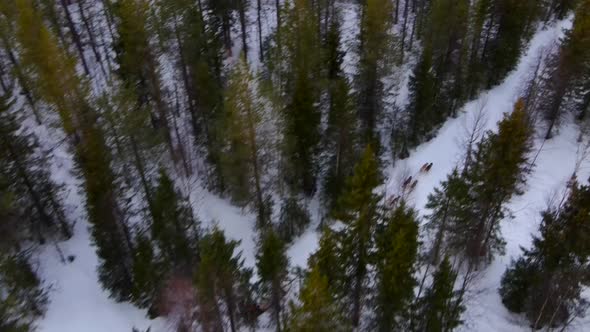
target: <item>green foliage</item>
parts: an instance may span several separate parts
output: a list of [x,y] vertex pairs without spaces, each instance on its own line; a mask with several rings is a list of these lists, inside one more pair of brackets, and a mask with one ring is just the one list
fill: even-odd
[[258,219],[266,223],[267,206],[264,197],[262,178],[264,174],[265,164],[262,151],[269,146],[269,140],[261,131],[264,124],[264,110],[254,86],[256,83],[251,73],[245,58],[241,57],[240,61],[231,72],[227,88],[225,92],[225,115],[221,120],[220,129],[224,134],[221,161],[223,169],[223,175],[229,193],[233,201],[242,206],[253,203],[258,214]]
[[270,304],[271,320],[279,331],[284,324],[282,319],[283,309],[283,301],[286,291],[286,285],[288,273],[289,260],[285,252],[286,248],[284,243],[276,233],[271,229],[264,231],[261,237],[256,256],[256,267],[260,282],[259,287],[262,298],[266,300]]
[[28,226],[28,233],[20,235],[22,238],[27,237],[37,240],[44,244],[46,236],[67,238],[71,237],[71,226],[65,216],[64,210],[59,198],[63,188],[53,182],[50,178],[48,161],[44,155],[40,154],[30,135],[18,125],[14,110],[8,96],[0,96],[0,146],[5,153],[0,156],[0,173],[5,178],[11,179],[6,189],[13,193],[14,206],[18,208],[18,215],[23,226]]
[[436,332],[451,331],[458,327],[462,322],[460,317],[465,308],[462,302],[462,296],[454,291],[454,285],[458,274],[453,270],[448,258],[449,257],[445,257],[434,274],[432,285],[427,289],[423,298],[419,300],[421,307],[418,313],[419,325],[421,331]]
[[299,332],[316,331],[320,332],[345,331],[351,331],[351,327],[348,324],[342,310],[335,300],[330,290],[328,278],[321,274],[320,270],[317,266],[313,266],[306,278],[303,287],[300,291],[298,304],[291,303],[291,310],[288,325],[286,331],[293,332]]
[[251,271],[245,268],[241,252],[236,252],[239,242],[227,239],[222,231],[216,228],[203,237],[199,243],[200,259],[199,268],[196,275],[195,284],[197,288],[202,317],[216,317],[211,319],[211,324],[221,324],[221,317],[217,317],[217,301],[224,302],[225,314],[229,319],[232,331],[238,331],[243,321],[240,315],[240,307],[251,302],[251,296],[249,282]]
[[294,197],[290,197],[284,201],[281,208],[279,224],[277,226],[277,233],[285,243],[289,243],[301,235],[302,235],[306,228],[311,222],[311,218],[306,208]]
[[589,244],[590,233],[587,226],[590,214],[590,186],[574,184],[565,203],[562,205],[544,212],[539,237],[534,237],[532,248],[524,251],[522,256],[507,269],[501,281],[500,295],[505,306],[513,312],[524,313],[533,328],[553,327],[568,324],[571,318],[584,314],[588,304],[581,294],[583,287],[588,285],[590,273],[590,248]]
[[198,223],[194,220],[191,209],[187,202],[183,200],[175,189],[172,181],[162,168],[159,178],[158,185],[155,191],[151,214],[153,218],[151,228],[151,232],[152,238],[157,245],[161,256],[160,260],[166,265],[168,270],[176,268],[181,268],[189,266],[196,261],[197,251],[193,244],[195,240],[199,237]]
[[26,332],[35,330],[34,321],[43,315],[47,302],[47,295],[42,286],[41,282],[32,267],[27,254],[13,254],[1,250],[0,255],[0,291],[0,330],[10,332]]
[[447,249],[453,254],[463,254],[472,265],[492,260],[495,253],[502,253],[505,243],[500,233],[500,223],[510,212],[505,206],[512,195],[519,193],[528,170],[527,158],[530,151],[532,130],[523,103],[519,101],[510,115],[505,115],[498,125],[498,133],[488,132],[486,137],[475,147],[474,153],[469,156],[462,173],[455,170],[443,184],[441,189],[437,189],[434,194],[429,196],[427,207],[434,211],[428,216],[430,228],[436,231],[433,252],[435,262]]
[[387,331],[404,330],[406,321],[409,313],[409,308],[414,298],[414,287],[417,283],[414,277],[419,244],[418,239],[418,226],[415,211],[408,207],[402,202],[393,212],[384,224],[379,225],[375,235],[376,249],[375,255],[376,281],[375,311],[376,315],[375,324],[378,331]]
[[356,81],[358,96],[358,110],[360,118],[363,144],[373,144],[378,150],[378,141],[375,131],[377,122],[382,114],[384,105],[384,88],[381,80],[387,72],[387,64],[391,54],[393,39],[389,32],[393,22],[392,14],[394,7],[392,0],[368,0],[364,2],[361,22],[359,60],[359,71]]
[[381,199],[381,195],[374,193],[375,188],[381,184],[381,178],[376,157],[371,146],[367,146],[360,160],[356,166],[353,174],[348,180],[346,188],[338,202],[338,206],[334,211],[333,216],[345,224],[340,236],[342,255],[347,267],[346,272],[343,276],[343,287],[348,290],[345,300],[350,307],[353,325],[358,325],[366,286],[368,270],[367,266],[370,262],[370,251],[373,244],[372,235],[377,224],[382,218],[379,203]]
[[131,298],[134,304],[142,308],[151,308],[155,303],[155,296],[160,289],[160,285],[163,275],[162,271],[164,267],[157,264],[156,258],[152,244],[148,237],[143,234],[139,234],[136,238],[133,256],[133,265],[132,269],[133,277],[133,288]]

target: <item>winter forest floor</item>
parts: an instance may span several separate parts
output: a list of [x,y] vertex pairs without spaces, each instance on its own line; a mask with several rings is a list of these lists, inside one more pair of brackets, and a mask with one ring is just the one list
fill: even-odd
[[[60,140],[38,127],[39,137],[47,137],[46,148],[54,148],[53,177],[69,187],[69,212],[77,221],[74,237],[58,246],[65,256],[75,255],[73,262],[63,264],[55,246],[46,246],[40,258],[40,273],[50,288],[50,305],[45,316],[38,324],[40,332],[92,332],[96,331],[129,332],[134,327],[144,330],[151,325],[151,332],[168,331],[167,324],[163,319],[148,320],[145,310],[140,310],[128,303],[117,303],[108,298],[108,293],[102,290],[98,282],[96,268],[98,260],[91,242],[78,190],[79,184],[70,173],[73,166],[72,156],[56,143]],[[586,159],[586,145],[578,140],[580,130],[572,121],[566,121],[556,136],[545,143],[540,138],[535,141],[533,156],[539,153],[522,195],[513,197],[510,206],[515,218],[503,222],[502,232],[507,242],[506,255],[496,258],[492,264],[483,271],[471,288],[461,329],[465,331],[525,331],[529,329],[523,319],[508,312],[501,303],[497,290],[503,272],[512,259],[519,255],[521,246],[528,247],[540,221],[540,213],[552,199],[559,199],[569,178],[575,170],[581,180],[590,177],[590,161]],[[571,25],[571,19],[566,19],[537,32],[515,70],[498,86],[465,105],[458,117],[447,121],[434,139],[418,147],[409,158],[386,168],[386,180],[383,189],[387,196],[397,194],[401,179],[409,175],[414,175],[425,162],[434,163],[431,173],[419,176],[418,188],[407,198],[423,216],[426,212],[424,208],[428,195],[462,158],[462,140],[473,125],[476,115],[482,110],[486,130],[493,130],[504,112],[510,112],[542,51],[555,43],[562,34],[562,30]],[[226,233],[228,237],[241,240],[240,246],[247,266],[254,266],[254,215],[233,206],[227,201],[209,193],[196,181],[188,187],[194,207],[205,226],[217,223]],[[318,201],[310,201],[310,211],[315,220],[303,236],[296,240],[288,252],[293,266],[304,266],[308,256],[317,248]],[[590,328],[583,321],[573,323],[569,330],[580,331]],[[401,79],[397,97],[398,103],[405,98],[403,92],[407,79]],[[351,20],[346,22],[344,29],[356,29]]]

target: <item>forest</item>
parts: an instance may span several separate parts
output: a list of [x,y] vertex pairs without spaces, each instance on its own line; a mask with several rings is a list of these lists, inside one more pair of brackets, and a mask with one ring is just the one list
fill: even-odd
[[[0,332],[80,331],[67,321],[79,319],[70,307],[93,319],[80,324],[85,331],[162,332],[275,331],[279,332],[342,331],[581,331],[589,329],[590,231],[590,0],[0,0]],[[126,323],[106,329],[112,310],[131,317]],[[86,277],[97,289],[80,286]]]

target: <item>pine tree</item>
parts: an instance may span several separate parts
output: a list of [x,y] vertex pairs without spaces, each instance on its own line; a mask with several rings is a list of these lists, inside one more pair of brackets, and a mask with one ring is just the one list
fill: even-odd
[[458,327],[462,323],[460,317],[465,308],[462,302],[461,296],[454,291],[454,285],[457,278],[457,273],[453,270],[448,258],[449,257],[445,257],[434,274],[432,284],[426,291],[424,297],[419,300],[420,309],[418,309],[419,331],[438,332],[447,331],[451,331]]
[[328,227],[324,227],[319,242],[319,247],[316,252],[311,255],[308,260],[308,265],[318,269],[320,274],[327,279],[330,290],[329,292],[340,302],[341,302],[344,296],[348,294],[349,289],[345,288],[343,277],[344,277],[346,268],[345,263],[341,255],[342,251],[340,246],[341,242],[339,233],[333,230]]
[[260,284],[260,289],[262,298],[267,300],[270,306],[271,319],[277,331],[282,331],[284,326],[283,315],[284,307],[283,303],[286,290],[285,288],[288,275],[289,260],[285,252],[285,246],[277,234],[271,228],[263,233],[258,246],[256,257],[256,266]]
[[442,185],[442,189],[436,189],[434,194],[429,196],[427,207],[433,211],[427,218],[429,220],[428,227],[434,231],[434,245],[432,249],[432,257],[435,262],[444,254],[460,254],[469,260],[470,264],[478,264],[492,259],[495,253],[502,252],[505,244],[500,233],[500,223],[510,212],[505,205],[512,196],[520,192],[520,188],[524,183],[528,168],[527,158],[530,151],[532,130],[528,116],[525,112],[523,101],[518,101],[511,115],[505,115],[498,125],[499,129],[498,133],[488,132],[486,137],[478,144],[461,173],[456,169]]
[[474,96],[481,88],[489,88],[499,83],[515,66],[521,54],[524,44],[530,38],[532,23],[539,19],[536,1],[485,0],[481,0],[475,5],[474,12],[475,16],[472,27],[473,35],[471,39],[469,69],[467,80],[468,84],[467,90],[470,96]]
[[472,195],[475,203],[472,207],[472,214],[480,220],[473,220],[466,224],[467,232],[465,252],[472,262],[476,262],[486,257],[490,259],[495,252],[503,252],[504,242],[500,234],[500,222],[509,212],[505,206],[509,199],[520,192],[520,186],[525,183],[525,178],[528,168],[528,154],[531,148],[532,129],[521,99],[516,103],[514,111],[509,115],[505,115],[503,120],[498,123],[498,134],[488,134],[488,137],[478,144],[473,162],[468,162],[467,178],[471,187]]
[[589,219],[590,185],[581,186],[575,183],[563,205],[548,209],[542,214],[543,218],[540,228],[540,236],[534,237],[532,249],[523,249],[523,255],[507,269],[502,279],[500,293],[504,305],[513,312],[524,313],[533,328],[540,329],[546,326],[567,326],[573,318],[584,313],[588,305],[581,295],[583,286],[587,285],[590,272],[588,239],[590,234],[587,226]]
[[357,121],[354,106],[354,102],[350,90],[350,85],[342,69],[343,60],[345,53],[340,50],[340,16],[336,13],[332,15],[330,26],[326,34],[325,47],[327,73],[328,123],[324,136],[325,142],[324,150],[327,155],[328,170],[323,183],[325,206],[330,210],[334,208],[337,199],[343,190],[347,177],[351,175],[358,152],[357,131]]
[[386,331],[404,330],[409,312],[409,308],[414,298],[414,287],[417,283],[414,277],[418,252],[418,227],[415,212],[402,203],[392,213],[386,222],[378,226],[375,237],[376,247],[375,257],[376,279],[375,311],[376,315],[374,323],[377,330]]
[[240,205],[246,205],[253,202],[261,226],[265,225],[268,221],[264,219],[267,214],[267,207],[264,200],[263,181],[265,159],[263,152],[268,145],[268,140],[262,131],[265,116],[263,107],[255,90],[255,82],[244,57],[239,62],[233,69],[229,79],[228,86],[225,92],[225,103],[226,113],[222,119],[221,130],[224,134],[224,145],[222,157],[223,173],[227,188],[234,202]]
[[[578,118],[583,119],[587,111],[590,93],[586,85],[587,79],[590,75],[590,39],[587,33],[590,22],[590,1],[585,0],[581,2],[577,8],[572,30],[567,32],[558,53],[549,58],[548,65],[548,77],[542,82],[543,90],[541,97],[540,106],[543,116],[547,123],[547,130],[545,135],[547,139],[551,138],[555,129],[559,126],[561,118],[567,109],[578,113]],[[574,97],[572,101],[568,102],[567,93],[572,93]]]
[[25,253],[11,253],[0,247],[0,289],[2,289],[0,296],[0,330],[11,332],[20,332],[33,331],[35,328],[35,320],[39,318],[44,314],[48,301],[47,293],[43,286],[41,281],[36,274],[30,261],[29,255]]
[[[28,0],[18,0],[17,5],[19,10],[18,27],[18,38],[23,48],[23,63],[33,70],[36,76],[37,88],[42,99],[56,110],[60,117],[64,131],[77,143],[75,147],[76,163],[83,176],[86,195],[86,204],[93,242],[96,246],[99,259],[99,279],[104,287],[110,291],[112,296],[119,300],[129,299],[132,288],[132,246],[130,232],[125,222],[123,212],[117,201],[117,187],[115,183],[115,176],[110,168],[111,158],[102,129],[97,122],[97,115],[91,107],[88,95],[88,88],[76,74],[74,59],[56,43],[54,36],[46,28]],[[45,61],[52,58],[56,61]]]
[[143,0],[123,0],[115,3],[113,11],[117,19],[117,26],[118,38],[115,43],[116,59],[119,65],[118,74],[126,85],[126,87],[135,91],[138,107],[144,107],[150,104],[152,126],[161,132],[172,154],[174,150],[169,122],[169,111],[165,98],[157,62],[157,54],[154,54],[154,49],[150,44],[149,34],[153,33],[149,28],[148,15],[149,7],[147,2]]
[[297,332],[316,331],[320,332],[343,331],[351,331],[343,312],[335,300],[330,290],[328,279],[321,274],[319,267],[313,266],[306,278],[303,287],[300,291],[298,300],[298,304],[291,303],[291,311],[288,326],[286,330],[290,332]]
[[393,41],[392,36],[388,33],[393,22],[391,15],[394,5],[391,0],[368,0],[364,2],[361,16],[360,47],[359,71],[356,81],[358,96],[358,110],[360,119],[363,144],[373,144],[378,152],[378,143],[376,127],[383,110],[385,93],[381,80],[385,75]]
[[210,322],[214,325],[222,326],[221,310],[217,302],[223,303],[224,315],[230,321],[230,328],[232,332],[238,331],[243,324],[240,314],[239,307],[248,301],[251,297],[248,291],[251,287],[244,287],[243,283],[249,283],[249,279],[244,277],[250,275],[250,271],[244,267],[244,261],[240,252],[235,252],[240,242],[227,239],[222,231],[216,228],[201,239],[199,246],[200,256],[200,261],[196,279],[196,283],[200,306],[200,315],[205,322],[210,317],[216,317]]
[[15,198],[22,212],[21,216],[23,224],[30,225],[29,235],[44,244],[46,236],[69,238],[72,234],[72,227],[65,215],[63,207],[59,197],[64,189],[50,179],[48,160],[44,157],[33,142],[33,138],[24,132],[16,122],[8,96],[0,96],[0,145],[5,152],[0,158],[0,173],[12,180],[9,187],[16,194]]
[[284,9],[286,15],[283,25],[279,26],[281,37],[282,48],[278,56],[285,59],[286,70],[283,89],[286,99],[286,105],[282,113],[284,121],[284,160],[283,170],[285,179],[291,190],[295,193],[304,192],[307,196],[315,193],[318,168],[317,161],[317,155],[320,139],[319,129],[321,114],[317,104],[319,100],[318,85],[321,60],[321,45],[317,32],[317,25],[316,14],[308,1],[302,0],[296,0]]
[[152,238],[157,245],[161,256],[160,260],[167,270],[180,269],[185,269],[196,262],[198,252],[194,245],[195,241],[199,238],[199,232],[198,225],[192,214],[191,209],[187,202],[182,199],[174,187],[173,183],[164,170],[160,170],[160,174],[157,187],[154,194],[154,199],[151,213],[153,217],[151,228],[151,232]]
[[303,234],[306,228],[311,222],[311,217],[305,206],[300,203],[295,197],[290,197],[285,200],[281,208],[279,219],[279,223],[277,226],[277,232],[281,238],[286,243],[290,243],[297,237]]
[[344,276],[344,288],[349,290],[346,299],[353,325],[358,326],[365,296],[368,268],[370,261],[370,250],[373,244],[372,237],[375,228],[381,217],[381,213],[379,203],[381,199],[381,195],[374,193],[375,188],[381,184],[381,176],[375,154],[369,144],[365,150],[360,160],[355,167],[353,175],[348,179],[346,188],[338,202],[338,206],[334,211],[333,215],[335,219],[342,221],[345,225],[340,238],[343,258],[347,260],[344,266],[348,267]]

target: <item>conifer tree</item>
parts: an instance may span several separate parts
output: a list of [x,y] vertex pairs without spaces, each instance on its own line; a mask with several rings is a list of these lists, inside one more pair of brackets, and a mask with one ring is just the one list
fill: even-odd
[[283,89],[286,99],[286,105],[282,113],[284,121],[284,161],[283,170],[285,179],[291,190],[295,193],[303,192],[307,195],[314,194],[316,187],[316,179],[318,170],[317,159],[318,145],[320,141],[319,127],[321,114],[317,104],[319,100],[318,85],[321,60],[320,50],[321,46],[317,31],[317,18],[309,1],[297,0],[290,4],[286,5],[284,22],[279,28],[282,46],[278,55],[280,61],[284,61],[286,65],[286,70]]
[[259,278],[261,295],[270,305],[271,319],[277,331],[282,331],[284,326],[283,315],[284,307],[283,303],[286,290],[286,283],[288,276],[288,272],[289,260],[285,252],[285,245],[280,238],[272,229],[268,229],[262,235],[259,243],[256,256],[256,267]]
[[419,244],[418,239],[418,227],[415,212],[402,202],[392,213],[388,220],[378,226],[375,237],[376,247],[375,257],[376,279],[375,311],[376,315],[374,323],[377,330],[384,331],[404,330],[409,312],[409,308],[414,298],[414,287],[417,283],[414,277]]
[[462,302],[461,296],[454,291],[454,285],[457,278],[457,272],[454,271],[449,261],[448,257],[445,256],[433,276],[433,280],[431,285],[425,292],[424,297],[418,300],[420,307],[418,311],[418,331],[434,332],[451,331],[458,327],[462,323],[460,317],[465,308]]
[[234,202],[240,205],[252,203],[255,207],[260,225],[264,225],[269,221],[263,220],[267,214],[266,210],[270,207],[265,206],[263,186],[264,164],[263,151],[269,139],[264,137],[262,130],[265,115],[263,107],[255,90],[255,83],[245,58],[242,57],[238,64],[233,68],[225,94],[225,115],[222,119],[221,130],[224,134],[224,145],[222,157],[223,173],[227,188]]
[[319,247],[316,252],[311,255],[308,260],[308,265],[313,267],[319,270],[319,273],[327,279],[331,294],[341,303],[343,298],[350,290],[345,288],[343,278],[345,274],[346,267],[341,256],[342,251],[340,246],[341,242],[339,233],[333,230],[328,227],[324,227],[319,242]]
[[160,260],[167,266],[167,270],[178,269],[185,269],[196,262],[197,249],[194,245],[199,236],[199,232],[198,225],[192,214],[191,209],[187,202],[182,199],[176,190],[172,181],[162,168],[159,176],[158,185],[154,193],[154,199],[151,213],[153,218],[151,228],[151,232],[152,238],[157,245],[161,256]]
[[520,192],[520,186],[524,183],[527,170],[527,156],[530,150],[532,129],[522,101],[518,101],[511,115],[505,115],[498,125],[499,129],[498,133],[489,133],[477,146],[461,173],[455,170],[442,185],[442,190],[438,189],[430,196],[427,206],[433,212],[428,216],[429,222],[428,227],[436,231],[432,255],[435,262],[444,254],[460,254],[469,260],[470,264],[477,264],[491,259],[495,253],[502,252],[505,244],[500,233],[500,223],[509,212],[505,206],[509,199]]
[[[251,297],[248,291],[251,287],[244,287],[244,283],[249,283],[249,278],[244,278],[250,275],[250,271],[244,267],[244,261],[240,252],[236,252],[239,242],[227,239],[222,231],[216,228],[201,239],[199,244],[200,260],[199,267],[196,278],[196,283],[200,306],[200,315],[203,321],[208,321],[211,317],[215,317],[209,322],[214,326],[223,326],[221,314],[229,320],[231,332],[239,331],[243,323],[240,314],[240,306],[244,305]],[[224,312],[222,314],[217,302],[223,303]]]
[[[55,38],[43,24],[41,19],[28,0],[18,0],[17,5],[19,13],[18,24],[18,39],[23,49],[23,62],[34,72],[40,97],[55,109],[60,116],[62,127],[77,145],[75,147],[76,162],[83,176],[86,195],[86,204],[93,242],[96,246],[99,259],[99,279],[104,287],[110,291],[112,296],[119,300],[129,299],[132,288],[132,247],[130,231],[126,225],[122,209],[117,200],[117,188],[115,182],[115,176],[110,168],[111,158],[102,129],[97,122],[97,115],[91,107],[87,87],[77,75],[75,69],[76,61],[57,44]],[[45,61],[52,58],[55,61]]]
[[361,19],[359,59],[359,70],[356,80],[358,95],[358,110],[360,119],[362,144],[374,144],[375,152],[379,150],[376,126],[383,111],[385,92],[381,80],[387,72],[387,61],[390,56],[393,40],[389,32],[392,25],[392,13],[394,9],[394,5],[391,0],[366,0],[363,5]]
[[343,331],[351,331],[351,327],[347,325],[347,321],[343,313],[342,309],[335,300],[330,290],[328,278],[322,275],[318,266],[313,266],[305,279],[303,287],[300,291],[298,300],[298,304],[291,303],[291,309],[288,326],[286,330],[290,332],[316,331],[320,332]]
[[590,198],[590,186],[575,183],[563,205],[542,212],[543,218],[540,228],[540,236],[534,236],[532,249],[523,249],[523,255],[509,266],[502,279],[499,291],[505,306],[512,312],[524,313],[533,329],[540,329],[546,326],[567,326],[577,315],[583,315],[588,306],[586,301],[581,297],[582,288],[587,285],[590,272],[588,239],[590,235],[588,230]]
[[346,261],[344,265],[348,267],[343,277],[344,281],[344,289],[348,290],[345,301],[348,307],[353,325],[358,326],[360,322],[360,316],[365,298],[365,291],[367,286],[368,268],[370,261],[370,251],[373,244],[373,233],[377,224],[381,219],[381,209],[379,203],[381,199],[381,195],[374,193],[375,188],[381,184],[381,176],[375,154],[370,144],[365,150],[361,158],[355,167],[353,175],[348,179],[346,188],[343,193],[333,214],[334,218],[343,222],[345,226],[340,237],[342,256]]
[[41,281],[36,274],[30,261],[29,255],[23,252],[19,253],[12,253],[4,248],[0,248],[0,289],[2,289],[0,296],[0,330],[9,332],[32,331],[35,329],[35,320],[39,318],[44,314],[48,301],[47,293],[43,286]]
[[7,96],[0,96],[0,146],[4,152],[0,159],[0,173],[12,180],[9,186],[16,195],[15,199],[23,213],[21,217],[24,224],[30,225],[29,235],[44,244],[46,236],[54,237],[59,234],[64,238],[69,238],[72,234],[72,227],[66,217],[59,197],[63,188],[55,183],[50,178],[48,160],[42,155],[33,142],[33,138],[29,135],[17,132],[23,132],[13,116],[12,103]]
[[326,35],[325,47],[327,72],[328,118],[327,130],[324,134],[325,144],[324,150],[328,155],[327,159],[328,169],[323,183],[325,205],[330,211],[334,206],[343,189],[347,177],[351,175],[355,160],[358,153],[357,130],[357,119],[355,114],[354,103],[350,90],[350,85],[342,69],[343,58],[345,54],[340,48],[340,17],[336,13],[331,16],[331,22]]
[[115,3],[113,11],[117,19],[117,27],[118,37],[114,46],[117,55],[116,60],[119,65],[118,72],[126,87],[135,91],[137,98],[138,107],[150,106],[152,126],[161,131],[171,152],[174,152],[172,140],[168,106],[165,99],[157,62],[157,56],[154,52],[154,48],[150,44],[150,34],[154,32],[149,29],[148,15],[149,7],[147,2],[143,0],[123,0]]
[[[559,126],[561,118],[567,109],[578,113],[578,118],[583,119],[587,111],[590,93],[586,83],[590,73],[590,39],[587,32],[590,22],[590,1],[583,0],[577,8],[572,30],[567,32],[558,53],[549,58],[548,65],[548,76],[542,83],[542,93],[540,103],[540,110],[547,123],[546,138],[551,138],[555,129]],[[574,95],[571,102],[568,102],[570,98],[566,98],[569,92]]]
[[471,206],[471,211],[479,220],[473,220],[467,224],[465,252],[473,263],[487,257],[489,260],[495,252],[503,252],[504,242],[500,234],[500,222],[509,212],[505,206],[509,199],[520,192],[520,186],[524,183],[528,168],[528,154],[531,148],[532,129],[521,99],[516,103],[514,111],[509,115],[505,115],[503,120],[498,123],[498,134],[488,134],[488,137],[478,144],[473,162],[468,162],[467,177],[475,204]]

